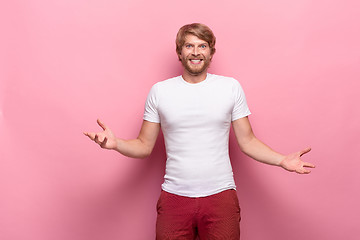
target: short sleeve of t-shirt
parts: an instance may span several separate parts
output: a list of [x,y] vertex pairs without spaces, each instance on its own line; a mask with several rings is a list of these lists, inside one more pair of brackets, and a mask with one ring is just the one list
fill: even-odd
[[246,99],[245,94],[239,82],[235,80],[235,83],[233,88],[234,100],[235,100],[234,107],[232,113],[232,119],[230,120],[234,121],[240,118],[245,117],[251,114],[251,113],[248,107]]
[[151,122],[160,123],[160,118],[157,107],[158,105],[158,97],[157,95],[158,91],[158,87],[156,83],[151,89],[147,97],[147,99],[145,105],[144,115],[143,119]]

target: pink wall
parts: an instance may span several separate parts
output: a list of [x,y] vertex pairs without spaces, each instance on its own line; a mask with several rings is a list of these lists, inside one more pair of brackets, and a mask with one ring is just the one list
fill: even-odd
[[360,5],[358,0],[250,1],[215,1],[209,5],[209,1],[173,1],[107,0],[103,1],[71,0],[54,1],[42,0],[2,1],[0,5],[0,67],[0,240],[105,240],[126,239],[145,240],[154,238],[155,208],[164,171],[164,148],[161,136],[151,157],[144,160],[130,159],[113,152],[102,150],[81,134],[86,130],[97,130],[96,118],[100,118],[124,139],[136,137],[140,126],[145,98],[153,83],[182,73],[174,49],[175,34],[181,25],[193,22],[204,22],[213,29],[218,39],[217,51],[210,72],[235,77],[243,84],[252,113],[250,120],[257,135],[274,148],[286,154],[310,145],[314,150],[304,158],[318,165],[311,175],[301,176],[255,162],[242,155],[231,134],[231,153],[242,211],[242,240],[282,239],[287,240],[319,240],[358,239],[359,209],[359,137],[360,41]]

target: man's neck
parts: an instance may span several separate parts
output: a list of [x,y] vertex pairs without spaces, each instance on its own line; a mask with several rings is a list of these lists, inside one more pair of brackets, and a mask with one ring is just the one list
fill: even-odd
[[194,84],[199,83],[205,80],[207,76],[207,71],[205,71],[197,75],[194,75],[190,73],[185,70],[184,71],[182,75],[183,78],[186,82]]

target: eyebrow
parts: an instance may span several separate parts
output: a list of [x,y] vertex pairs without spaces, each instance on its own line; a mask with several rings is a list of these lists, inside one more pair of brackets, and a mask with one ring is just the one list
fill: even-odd
[[[184,45],[188,45],[188,44],[192,45],[196,45],[194,43],[186,42],[185,41]],[[206,42],[198,44],[199,45],[208,45],[208,46],[210,45]]]

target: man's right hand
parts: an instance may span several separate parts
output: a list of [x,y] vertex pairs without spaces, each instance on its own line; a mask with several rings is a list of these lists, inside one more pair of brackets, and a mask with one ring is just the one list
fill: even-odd
[[103,130],[103,132],[96,133],[90,132],[84,132],[84,135],[88,136],[92,140],[98,144],[101,148],[108,149],[116,150],[123,155],[133,158],[144,158],[148,157],[151,153],[156,141],[160,128],[160,123],[151,122],[144,120],[138,137],[135,139],[126,140],[122,139],[116,137],[112,131],[104,124],[99,120],[97,120],[98,124]]
[[112,132],[110,128],[109,128],[103,123],[98,119],[97,122],[99,125],[103,130],[104,131],[96,133],[92,132],[84,132],[84,135],[88,136],[89,138],[98,144],[99,144],[100,147],[106,149],[116,149],[117,147],[117,139],[113,132]]

